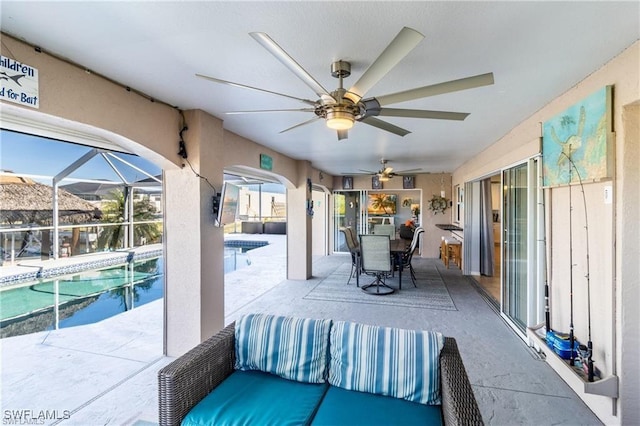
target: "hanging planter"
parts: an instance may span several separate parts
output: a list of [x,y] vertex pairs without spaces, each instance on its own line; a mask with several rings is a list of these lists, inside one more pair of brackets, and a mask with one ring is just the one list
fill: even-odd
[[435,215],[439,213],[444,213],[448,206],[449,202],[446,198],[441,196],[433,195],[433,197],[427,202],[429,210],[433,211]]

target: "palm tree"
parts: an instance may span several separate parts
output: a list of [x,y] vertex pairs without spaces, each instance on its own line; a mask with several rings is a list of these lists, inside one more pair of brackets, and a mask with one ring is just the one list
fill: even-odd
[[[134,264],[136,275],[137,284],[134,285],[126,284],[120,287],[110,290],[109,294],[111,298],[120,299],[121,304],[126,312],[132,309],[133,304],[139,301],[141,292],[146,293],[151,289],[158,278],[158,276],[162,274],[158,264],[158,259],[152,259]],[[137,275],[141,275],[138,279]],[[123,267],[128,268],[128,265]],[[145,274],[147,276],[142,278]]]
[[[110,193],[109,200],[104,204],[102,222],[111,224],[124,222],[126,204],[125,201],[127,197],[125,195],[130,189],[126,188],[123,190],[115,190]],[[114,250],[121,247],[125,231],[125,225],[119,225],[105,227],[98,239],[98,247],[105,249]],[[143,223],[134,225],[134,244],[150,243],[154,243],[159,241],[162,234],[159,224],[155,223]],[[156,210],[154,205],[150,202],[148,198],[143,198],[134,202],[133,209],[133,222],[146,221],[156,219]]]
[[395,205],[395,200],[387,194],[381,193],[376,194],[371,194],[371,207],[375,210],[382,210],[386,214],[393,214]]

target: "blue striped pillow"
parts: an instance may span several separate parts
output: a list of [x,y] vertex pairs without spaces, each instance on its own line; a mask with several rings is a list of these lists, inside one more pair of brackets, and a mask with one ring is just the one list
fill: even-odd
[[339,321],[333,324],[330,335],[330,353],[329,384],[346,389],[390,396],[424,404],[433,405],[440,404],[440,384],[439,355],[444,343],[444,338],[441,333],[427,331],[407,330]]
[[235,324],[235,341],[236,359],[235,368],[241,370],[258,370],[274,374],[287,379],[309,383],[325,383],[327,377],[329,332],[331,327],[331,320],[304,319],[263,314],[251,314],[241,317]]

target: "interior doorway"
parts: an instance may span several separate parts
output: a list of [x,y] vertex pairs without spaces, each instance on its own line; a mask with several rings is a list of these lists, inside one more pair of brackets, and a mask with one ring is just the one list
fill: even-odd
[[500,307],[501,299],[502,253],[501,245],[502,243],[502,185],[501,174],[499,173],[487,178],[489,184],[491,196],[490,198],[491,224],[492,242],[488,242],[480,245],[480,257],[488,257],[486,251],[488,249],[493,251],[493,270],[491,274],[482,271],[474,277],[482,289],[496,307]]
[[363,199],[363,191],[337,191],[333,193],[334,201],[334,252],[348,252],[348,250],[344,236],[340,229],[344,227],[352,228],[358,234],[363,233],[361,228],[363,223],[366,223],[366,217],[363,221],[363,213],[361,207]]
[[314,212],[312,223],[312,256],[324,256],[329,253],[328,244],[328,194],[322,189],[314,187],[312,193],[313,210]]

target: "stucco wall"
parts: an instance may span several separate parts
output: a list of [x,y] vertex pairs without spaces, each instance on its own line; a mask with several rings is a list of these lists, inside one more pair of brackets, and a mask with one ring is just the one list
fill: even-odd
[[260,154],[266,154],[273,158],[273,164],[272,175],[282,176],[285,180],[280,179],[283,184],[290,188],[296,182],[298,174],[297,167],[297,161],[279,153],[240,136],[232,132],[225,130],[224,135],[224,151],[223,155],[225,167],[242,165],[255,170],[260,170]]
[[[177,129],[179,129],[179,114],[174,108],[160,102],[154,102],[79,67],[57,59],[45,53],[39,53],[29,46],[3,34],[2,40],[11,52],[3,51],[3,55],[15,56],[15,59],[38,69],[40,107],[36,110],[26,107],[20,107],[29,113],[34,112],[64,119],[71,122],[106,130],[118,136],[110,139],[127,150],[142,156],[163,168],[176,167],[180,165],[177,149]],[[17,105],[2,101],[3,105],[12,106]]]
[[[640,197],[638,182],[638,135],[626,134],[622,116],[623,107],[640,100],[640,41],[636,43],[569,90],[553,100],[473,159],[453,172],[453,185],[475,180],[500,171],[539,153],[540,124],[604,86],[613,85],[613,125],[615,133],[612,139],[616,159],[615,174],[610,181],[588,183],[584,186],[588,215],[589,268],[591,289],[591,322],[595,364],[607,375],[617,374],[620,378],[621,395],[618,400],[587,394],[581,389],[574,389],[606,424],[638,423],[637,395],[623,394],[625,380],[640,377],[638,364],[622,358],[621,349],[626,338],[634,339],[636,352],[640,325],[621,316],[621,312],[637,312],[638,299],[623,298],[622,295],[637,290],[639,237],[637,221],[627,220],[637,216]],[[569,318],[569,239],[568,186],[547,190],[550,214],[547,221],[551,234],[550,247],[551,321],[554,328],[568,332]],[[580,186],[573,186],[571,199],[574,207],[572,244],[574,267],[574,322],[576,334],[581,341],[587,341],[586,260],[587,235],[584,229],[584,212]],[[614,196],[614,204],[605,204],[604,189],[612,185]]]

